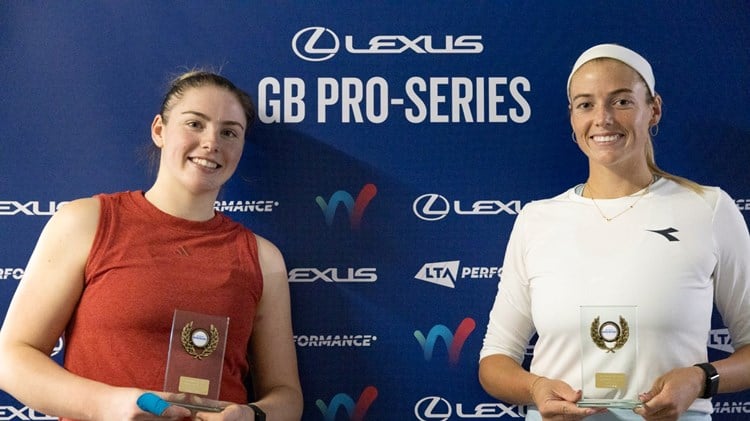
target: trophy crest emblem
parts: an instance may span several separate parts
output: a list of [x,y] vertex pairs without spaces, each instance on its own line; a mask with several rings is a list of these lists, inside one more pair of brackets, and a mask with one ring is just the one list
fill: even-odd
[[210,325],[209,332],[202,328],[193,329],[193,322],[191,321],[182,328],[181,339],[182,345],[186,352],[194,358],[200,360],[211,355],[217,348],[219,341],[219,330],[212,324]]
[[596,317],[593,321],[590,327],[590,335],[592,340],[600,349],[604,350],[608,353],[613,353],[623,347],[629,338],[629,326],[627,321],[621,315],[619,318],[619,324],[613,321],[606,321],[600,325],[600,318]]

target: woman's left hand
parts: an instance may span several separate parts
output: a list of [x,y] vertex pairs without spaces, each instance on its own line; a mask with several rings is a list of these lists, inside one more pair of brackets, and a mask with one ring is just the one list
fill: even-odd
[[647,421],[666,420],[677,420],[681,414],[685,412],[700,394],[703,387],[703,374],[700,368],[694,367],[686,367],[672,370],[655,380],[651,390],[640,395],[639,398],[643,405],[633,410]]
[[250,406],[224,401],[213,400],[192,395],[184,395],[173,395],[169,400],[178,405],[181,403],[188,405],[196,405],[222,409],[218,412],[208,411],[202,411],[193,407],[185,406],[192,411],[190,419],[196,421],[253,421],[255,418],[254,412]]
[[251,421],[255,419],[254,411],[248,405],[233,404],[229,404],[220,412],[198,412],[191,418],[196,421]]

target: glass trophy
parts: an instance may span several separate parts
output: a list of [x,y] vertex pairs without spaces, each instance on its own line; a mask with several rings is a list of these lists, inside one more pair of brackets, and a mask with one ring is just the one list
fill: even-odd
[[582,344],[581,366],[582,370],[582,398],[577,405],[581,407],[633,408],[641,405],[638,399],[636,388],[632,385],[638,354],[637,331],[638,323],[636,306],[580,306],[580,332]]
[[[229,319],[228,317],[215,316],[180,310],[175,310],[173,320],[164,387],[164,392],[182,393],[189,397],[202,398],[218,400],[220,390]],[[202,410],[211,410],[206,407]]]

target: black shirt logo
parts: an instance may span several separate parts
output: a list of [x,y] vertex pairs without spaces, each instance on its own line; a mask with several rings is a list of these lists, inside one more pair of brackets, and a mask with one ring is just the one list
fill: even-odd
[[672,227],[668,228],[659,230],[646,230],[652,232],[659,234],[663,236],[669,241],[671,242],[676,241],[680,241],[679,238],[678,238],[671,234],[679,232],[678,230]]

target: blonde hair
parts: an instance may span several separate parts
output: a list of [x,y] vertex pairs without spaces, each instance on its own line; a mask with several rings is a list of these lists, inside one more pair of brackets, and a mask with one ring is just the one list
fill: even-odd
[[[700,194],[704,192],[704,187],[697,183],[689,179],[669,173],[663,170],[656,164],[654,147],[653,142],[653,137],[649,136],[645,146],[645,154],[647,165],[652,175],[658,176],[667,179],[671,180],[682,186]],[[609,57],[596,57],[587,61],[595,61],[614,60],[622,63],[634,70],[640,81],[650,89],[646,92],[646,103],[653,104],[658,93],[654,92],[652,95],[649,85],[639,71],[621,60]],[[572,78],[574,72],[572,72],[570,77]]]
[[[671,180],[682,186],[700,194],[704,193],[704,187],[697,183],[689,179],[669,173],[663,170],[656,164],[655,157],[655,153],[652,134],[649,136],[645,146],[645,154],[647,165],[651,173],[654,175]],[[651,105],[655,100],[655,96],[648,92],[646,100]]]

